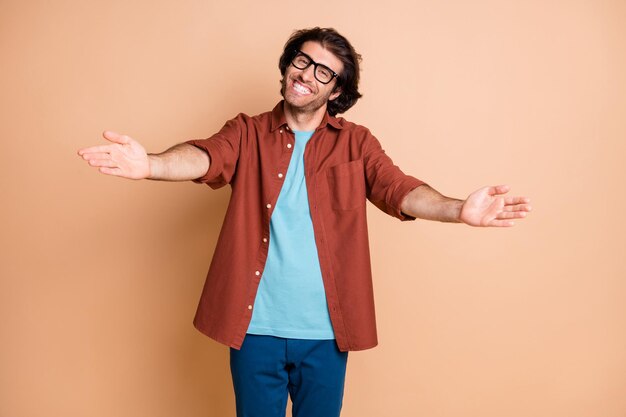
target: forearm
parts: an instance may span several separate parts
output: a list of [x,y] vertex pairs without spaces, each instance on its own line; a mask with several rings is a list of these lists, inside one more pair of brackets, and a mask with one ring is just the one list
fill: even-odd
[[205,175],[208,170],[210,164],[210,160],[206,152],[192,145],[183,143],[174,146],[159,154],[148,154],[150,169],[150,174],[149,179],[155,180],[176,181],[183,181],[196,179]]
[[464,200],[455,199],[444,196],[429,186],[425,184],[414,189],[408,193],[401,204],[401,209],[404,213],[413,217],[429,220],[434,220],[444,222],[461,222],[460,215]]

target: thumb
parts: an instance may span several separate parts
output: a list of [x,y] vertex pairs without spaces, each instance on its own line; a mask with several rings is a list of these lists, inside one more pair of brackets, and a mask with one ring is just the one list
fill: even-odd
[[507,193],[510,189],[510,186],[506,185],[499,185],[491,187],[490,186],[489,194],[493,196]]
[[103,131],[103,137],[108,140],[115,143],[123,144],[127,144],[131,141],[129,137],[125,135],[121,135],[115,132],[106,130],[108,131]]

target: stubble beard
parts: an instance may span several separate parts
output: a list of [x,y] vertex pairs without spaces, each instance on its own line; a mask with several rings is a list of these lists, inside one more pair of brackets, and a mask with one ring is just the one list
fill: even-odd
[[[287,93],[288,85],[292,81],[285,76],[284,76],[281,83],[282,85],[281,93],[287,104],[289,105],[293,112],[303,114],[310,114],[316,112],[323,107],[326,108],[330,95],[332,95],[332,90],[326,94],[321,96],[316,97],[313,101],[308,102],[303,105],[298,103],[294,100],[290,100],[290,94]],[[295,77],[295,80],[305,84],[305,83]]]

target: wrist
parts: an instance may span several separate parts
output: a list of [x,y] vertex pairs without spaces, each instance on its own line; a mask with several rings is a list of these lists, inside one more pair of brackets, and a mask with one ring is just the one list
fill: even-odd
[[148,163],[147,166],[147,179],[157,179],[159,178],[158,173],[159,171],[160,161],[157,154],[147,154]]
[[463,210],[466,200],[456,200],[455,203],[456,203],[455,210],[455,222],[460,223],[465,223],[462,216]]

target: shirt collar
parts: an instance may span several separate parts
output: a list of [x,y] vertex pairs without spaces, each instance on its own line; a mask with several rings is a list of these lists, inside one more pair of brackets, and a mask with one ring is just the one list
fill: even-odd
[[[283,126],[287,126],[287,121],[284,112],[284,99],[275,106],[271,113],[271,120],[270,131],[272,132]],[[316,130],[324,128],[328,125],[332,126],[336,129],[342,129],[343,126],[338,118],[332,116],[326,111],[320,124]]]

